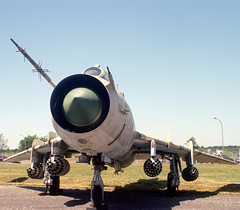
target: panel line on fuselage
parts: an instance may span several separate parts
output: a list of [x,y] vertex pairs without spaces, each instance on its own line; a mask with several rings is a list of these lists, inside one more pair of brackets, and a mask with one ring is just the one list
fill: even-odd
[[108,144],[109,147],[111,144],[112,144],[119,138],[123,131],[126,125],[125,122],[123,126],[123,127],[118,135],[113,141]]

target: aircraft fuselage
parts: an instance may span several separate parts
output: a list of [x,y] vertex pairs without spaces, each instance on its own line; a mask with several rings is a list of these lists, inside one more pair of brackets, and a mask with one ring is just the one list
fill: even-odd
[[[99,67],[92,67],[85,70],[83,74],[74,75],[64,79],[56,86],[52,94],[51,99],[50,106],[53,126],[58,134],[69,147],[86,154],[89,156],[94,156],[99,153],[102,153],[112,160],[120,162],[122,167],[129,165],[133,160],[135,155],[131,153],[130,149],[132,145],[135,135],[135,127],[132,113],[126,101],[121,93],[116,89],[110,71],[108,75]],[[100,75],[94,75],[94,73],[99,71]],[[128,155],[127,162],[124,158]],[[128,159],[130,155],[132,158]]]

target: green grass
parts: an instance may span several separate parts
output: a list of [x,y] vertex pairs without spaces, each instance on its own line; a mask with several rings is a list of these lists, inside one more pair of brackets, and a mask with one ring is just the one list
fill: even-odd
[[[198,179],[193,182],[186,182],[181,177],[179,190],[193,192],[206,192],[229,193],[240,194],[240,165],[236,165],[232,166],[226,165],[197,164],[195,165],[198,169],[200,174]],[[119,175],[114,175],[114,169],[109,167],[107,171],[102,171],[102,176],[106,190],[140,190],[151,191],[166,190],[167,183],[166,180],[169,169],[169,164],[163,164],[163,171],[158,177],[152,178],[145,175],[143,171],[143,164],[133,164],[124,170],[124,172]],[[29,165],[19,164],[0,164],[0,184],[5,185],[16,185],[39,186],[44,186],[43,179],[40,180],[27,178],[26,170]],[[61,178],[61,187],[81,189],[90,189],[90,185],[93,175],[93,166],[84,164],[71,164],[71,168],[69,173]]]

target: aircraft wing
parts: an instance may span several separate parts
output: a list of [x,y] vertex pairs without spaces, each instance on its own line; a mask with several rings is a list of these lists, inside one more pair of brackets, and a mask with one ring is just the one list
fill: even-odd
[[[58,141],[62,139],[60,137],[56,137],[46,142],[44,142],[40,140],[36,139],[33,141],[32,148],[30,148],[26,150],[9,157],[8,158],[4,160],[4,162],[15,163],[16,163],[23,160],[29,160],[31,159],[31,155],[33,148],[41,157],[41,155],[43,156],[46,154],[51,152],[51,146],[50,146],[54,141]],[[68,148],[66,152],[68,153],[66,154],[80,153],[71,148]]]
[[19,153],[16,154],[7,158],[8,159],[3,160],[3,162],[15,163],[19,163],[17,162],[24,160],[29,160],[30,158],[30,156],[32,148],[28,149]]
[[48,144],[48,142],[43,142],[38,140],[38,143],[41,143],[36,145],[36,140],[35,143],[35,147],[33,142],[33,147],[11,156],[4,160],[4,162],[15,163],[16,163],[23,160],[30,160],[31,156],[31,154],[32,148],[34,148],[34,150],[41,154],[45,154],[49,152],[50,152],[50,148]]
[[213,163],[226,164],[236,164],[235,162],[227,159],[221,158],[211,154],[192,149],[192,147],[190,146],[181,146],[165,140],[156,139],[137,132],[137,134],[133,144],[133,149],[136,153],[140,153],[140,158],[142,153],[143,154],[147,154],[146,153],[150,154],[150,150],[151,141],[154,140],[156,144],[156,153],[159,155],[164,156],[162,155],[167,156],[172,154],[176,154],[185,161],[189,161],[188,160],[191,155],[193,161],[197,160],[199,162],[203,162],[207,163],[209,162]]

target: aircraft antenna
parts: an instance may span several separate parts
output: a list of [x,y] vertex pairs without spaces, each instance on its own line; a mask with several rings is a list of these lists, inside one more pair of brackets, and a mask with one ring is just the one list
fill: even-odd
[[27,54],[25,50],[20,47],[13,39],[10,39],[22,54],[23,54],[24,58],[27,58],[30,63],[35,67],[35,70],[32,71],[37,72],[41,75],[49,82],[51,86],[55,88],[56,86],[56,85],[51,79],[45,72],[50,72],[47,70],[42,69],[40,65],[39,65]]
[[[33,69],[32,71],[33,73],[38,72],[38,76],[40,81],[42,81],[41,78],[42,75],[40,73],[37,69]],[[41,69],[45,72],[47,72],[51,73],[52,72],[47,69]],[[38,66],[42,67],[40,66],[42,66],[42,62],[39,61]],[[18,50],[18,52],[19,52],[19,51]],[[25,57],[24,56],[24,58],[25,58]]]

